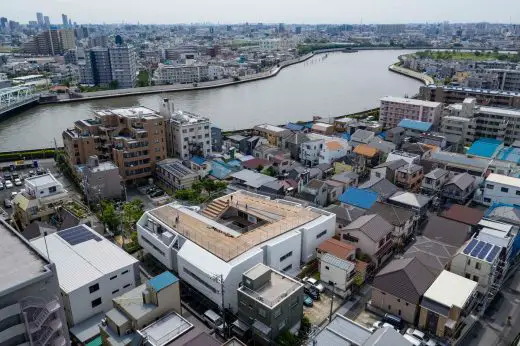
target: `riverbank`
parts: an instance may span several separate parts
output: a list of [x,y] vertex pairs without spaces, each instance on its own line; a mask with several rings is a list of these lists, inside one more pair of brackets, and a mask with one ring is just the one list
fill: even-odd
[[412,78],[418,80],[422,82],[426,85],[434,84],[434,82],[433,78],[427,75],[399,66],[400,62],[397,62],[391,65],[390,65],[388,69],[393,72]]

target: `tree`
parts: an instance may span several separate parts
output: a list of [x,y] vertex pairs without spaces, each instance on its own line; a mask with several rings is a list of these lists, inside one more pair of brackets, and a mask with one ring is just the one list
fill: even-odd
[[274,168],[272,167],[274,166],[271,166],[262,171],[263,174],[268,175],[272,177],[275,177],[276,176],[276,172]]
[[123,223],[125,231],[132,231],[136,223],[140,219],[144,212],[144,206],[143,202],[139,199],[135,199],[129,202],[128,202],[123,205]]
[[259,173],[260,172],[264,169],[264,166],[260,164],[256,167],[256,169]]
[[109,88],[112,89],[117,89],[119,85],[119,82],[116,80],[112,80],[109,84]]
[[277,345],[282,346],[298,346],[301,344],[301,340],[298,337],[286,330],[278,336],[277,341]]
[[298,336],[301,338],[303,338],[307,336],[311,330],[312,325],[308,317],[306,316],[305,316],[301,319],[300,328],[298,332]]
[[116,210],[116,209],[113,203],[109,201],[103,200],[101,203],[101,208],[100,221],[104,224],[105,228],[108,228],[112,232],[117,233],[120,222],[120,217]]

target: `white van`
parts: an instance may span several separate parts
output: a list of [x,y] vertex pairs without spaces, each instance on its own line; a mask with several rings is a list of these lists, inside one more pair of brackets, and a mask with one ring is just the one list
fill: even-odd
[[413,345],[416,346],[422,346],[422,342],[416,338],[408,334],[406,334],[402,336]]
[[223,335],[224,330],[224,326],[223,322],[222,317],[212,310],[207,310],[203,315],[205,323],[211,328],[216,330],[220,335]]

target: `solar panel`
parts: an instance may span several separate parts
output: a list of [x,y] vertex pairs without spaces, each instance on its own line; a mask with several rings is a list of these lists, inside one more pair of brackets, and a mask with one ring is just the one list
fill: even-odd
[[500,246],[495,245],[486,258],[486,261],[491,262],[494,260],[501,248],[502,247],[498,247]]
[[471,252],[471,256],[476,257],[479,252],[480,252],[482,248],[485,244],[484,242],[480,241],[478,243]]
[[91,240],[101,241],[101,238],[92,232],[83,225],[80,225],[58,232],[59,236],[66,241],[71,245],[76,245],[82,243],[86,241]]
[[471,252],[478,242],[478,240],[473,238],[463,251],[464,254],[469,254]]
[[494,245],[487,243],[486,242],[482,249],[477,256],[480,259],[484,259],[492,247]]

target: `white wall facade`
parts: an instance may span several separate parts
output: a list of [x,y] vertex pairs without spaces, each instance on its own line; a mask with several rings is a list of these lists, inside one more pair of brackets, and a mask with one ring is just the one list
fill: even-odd
[[351,275],[351,271],[348,271],[322,261],[320,261],[320,265],[319,269],[320,275],[320,280],[326,283],[333,282],[335,283],[335,287],[345,292],[347,288],[348,279]]
[[382,178],[386,178],[387,167],[382,167],[380,168],[374,168],[370,170],[370,180],[373,180]]
[[278,271],[283,272],[285,271],[290,272],[294,270],[299,270],[300,264],[301,252],[302,234],[296,229],[267,243],[264,248],[265,256],[265,265],[269,266]]
[[[460,276],[465,277],[478,283],[477,289],[481,293],[486,293],[488,289],[488,283],[491,272],[492,265],[488,262],[480,260],[476,258],[468,256],[462,253],[458,253],[453,259],[450,267],[450,271]],[[479,269],[477,269],[477,264],[478,262]],[[479,279],[475,280],[475,277]]]
[[494,181],[490,182],[486,181],[484,185],[483,194],[482,204],[486,205],[490,205],[493,203],[520,204],[520,187],[499,183]]
[[336,219],[336,215],[332,213],[327,213],[320,211],[323,215],[307,224],[299,230],[302,232],[301,259],[301,263],[306,263],[315,258],[316,256],[316,248],[324,241],[331,238],[335,235]]

